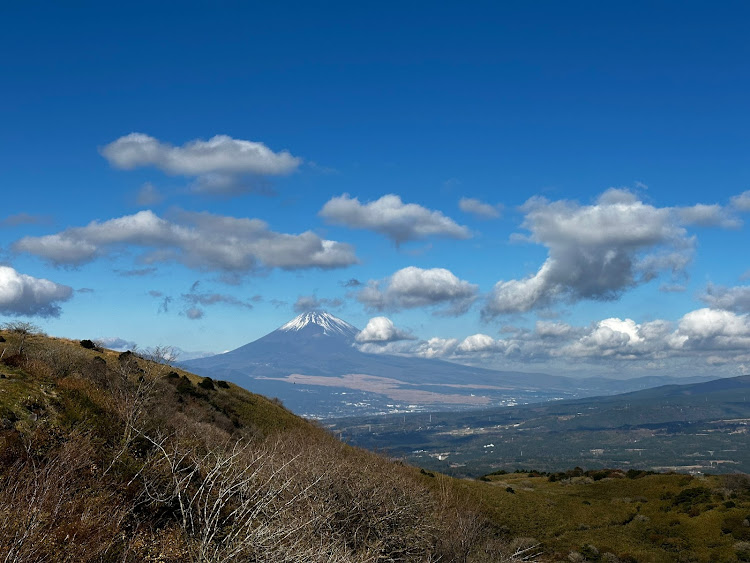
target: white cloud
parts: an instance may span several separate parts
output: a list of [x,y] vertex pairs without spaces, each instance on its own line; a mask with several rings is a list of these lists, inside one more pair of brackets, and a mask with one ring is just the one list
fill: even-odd
[[477,199],[472,198],[462,197],[459,202],[459,208],[464,212],[472,214],[481,219],[491,219],[499,217],[502,209],[502,205],[491,205],[483,202]]
[[493,351],[498,349],[498,345],[497,341],[488,335],[479,333],[466,337],[456,348],[457,353],[477,353]]
[[124,246],[137,246],[149,250],[141,259],[147,263],[174,261],[199,270],[246,272],[261,268],[278,268],[291,270],[306,268],[340,268],[357,262],[353,247],[347,244],[323,239],[309,231],[296,235],[279,233],[269,230],[266,223],[257,219],[237,218],[206,213],[177,212],[171,222],[159,217],[148,209],[135,214],[100,222],[95,221],[84,227],[74,227],[56,234],[37,237],[25,237],[14,244],[14,250],[27,252],[47,259],[57,265],[80,265],[112,252]]
[[276,154],[263,143],[231,138],[225,135],[216,135],[208,140],[196,139],[178,147],[141,133],[132,133],[118,139],[102,148],[100,152],[113,166],[127,170],[147,166],[153,166],[169,174],[196,176],[212,173],[279,175],[287,174],[296,170],[302,161],[285,150]]
[[735,217],[731,216],[725,208],[717,204],[708,205],[704,204],[697,204],[689,207],[674,208],[677,214],[681,223],[688,225],[693,225],[703,227],[718,227],[736,229],[742,225],[742,221]]
[[423,269],[412,266],[398,271],[385,280],[371,281],[362,289],[356,293],[357,299],[371,309],[380,311],[385,310],[397,311],[403,309],[422,307],[440,307],[439,312],[443,314],[456,315],[466,312],[477,298],[478,286],[460,279],[448,270],[443,268]]
[[535,333],[542,338],[565,338],[576,334],[576,329],[568,324],[561,322],[546,321],[540,320],[536,322],[535,329]]
[[750,347],[750,317],[746,314],[736,314],[730,311],[703,308],[686,314],[679,322],[677,331],[670,337],[669,342],[674,348],[706,351],[735,350],[746,352]]
[[736,312],[750,313],[750,286],[725,287],[708,284],[705,294],[700,298],[713,309],[723,309]]
[[643,346],[645,339],[641,332],[642,327],[631,319],[608,318],[596,323],[591,331],[569,344],[558,352],[560,355],[578,357],[582,356],[595,357],[630,356],[642,354],[648,350]]
[[413,340],[416,338],[408,332],[397,328],[391,320],[386,317],[381,316],[371,318],[364,329],[356,335],[356,341],[360,343],[368,343],[383,344],[406,340]]
[[706,366],[722,366],[721,375],[738,374],[750,360],[750,315],[705,308],[687,313],[676,324],[662,319],[639,323],[632,319],[608,318],[593,323],[587,327],[575,327],[564,323],[538,322],[534,331],[520,330],[505,338],[495,339],[487,334],[474,334],[463,339],[434,337],[418,341],[389,343],[378,350],[372,348],[367,351],[425,357],[477,364],[497,369],[527,368],[533,364],[546,365],[540,369],[567,372],[574,368],[579,374],[584,367],[600,374],[602,369],[615,370],[617,374],[627,374],[640,369],[645,375],[655,371],[671,371],[678,375],[706,373]]
[[454,338],[446,339],[435,337],[424,341],[420,342],[414,351],[415,355],[426,358],[444,358],[452,356],[460,342],[459,340]]
[[7,266],[0,266],[0,313],[13,316],[21,315],[25,316],[58,317],[61,311],[59,303],[66,301],[74,294],[71,287],[59,284],[46,279],[37,278],[17,272],[14,268]]
[[217,135],[207,140],[197,139],[180,146],[174,146],[142,133],[132,133],[116,140],[100,149],[101,154],[116,168],[131,170],[139,167],[152,166],[168,174],[198,178],[192,187],[196,191],[206,193],[231,194],[257,190],[259,183],[247,179],[267,176],[286,175],[296,170],[303,160],[292,155],[288,151],[274,152],[262,143],[238,139],[223,135]]
[[333,198],[324,205],[319,214],[330,223],[357,229],[368,229],[382,234],[393,240],[396,244],[435,236],[462,239],[469,239],[471,235],[467,227],[459,225],[438,211],[428,209],[416,204],[404,204],[399,196],[391,194],[386,195],[375,201],[361,204],[357,198],[352,198],[347,194]]
[[731,198],[730,203],[731,206],[738,211],[743,212],[750,212],[750,190],[749,190]]
[[527,214],[522,225],[531,232],[527,240],[548,247],[548,256],[537,272],[523,279],[500,281],[494,287],[483,309],[485,319],[504,314],[519,313],[556,304],[561,301],[573,302],[584,299],[612,300],[628,289],[646,282],[666,271],[677,276],[691,259],[693,242],[682,228],[669,208],[658,208],[642,203],[628,190],[610,189],[599,197],[595,204],[584,206],[568,201],[551,202],[541,197],[530,198],[521,209]]

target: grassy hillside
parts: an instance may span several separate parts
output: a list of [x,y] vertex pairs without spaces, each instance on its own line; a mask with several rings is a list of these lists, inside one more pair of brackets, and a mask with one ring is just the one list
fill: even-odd
[[651,474],[636,471],[602,470],[585,473],[575,469],[564,474],[513,473],[487,476],[482,481],[466,482],[466,491],[485,507],[491,518],[505,526],[511,534],[531,535],[544,544],[546,556],[552,561],[667,562],[720,562],[750,561],[750,476],[737,474],[699,477],[675,474]]
[[4,561],[328,561],[512,561],[515,548],[466,500],[459,498],[457,482],[443,476],[431,477],[419,471],[341,443],[324,430],[290,413],[280,404],[227,383],[201,378],[170,366],[162,349],[150,355],[104,351],[88,341],[68,341],[31,333],[21,324],[0,332],[0,531],[0,558]]
[[550,475],[529,473],[495,474],[476,480],[459,480],[404,465],[340,442],[322,428],[292,414],[278,403],[222,381],[199,377],[168,365],[168,349],[146,354],[120,353],[96,348],[92,342],[67,340],[5,329],[0,336],[0,560],[11,562],[52,561],[182,562],[186,561],[325,562],[329,563],[394,561],[489,562],[515,561],[714,562],[750,560],[750,479],[743,475],[693,477],[677,474],[579,470]]

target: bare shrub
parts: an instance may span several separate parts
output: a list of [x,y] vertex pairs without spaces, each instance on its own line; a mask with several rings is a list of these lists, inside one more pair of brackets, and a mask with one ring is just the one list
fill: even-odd
[[310,529],[323,517],[321,513],[301,511],[300,507],[307,505],[317,483],[298,479],[293,468],[297,457],[289,457],[279,442],[259,446],[247,441],[238,441],[211,449],[202,454],[192,447],[185,449],[172,439],[146,437],[154,447],[154,453],[143,474],[145,498],[155,506],[170,507],[185,533],[191,561],[219,562],[237,560],[288,561],[327,561],[341,549],[333,545],[313,544]]
[[30,343],[26,349],[26,357],[30,365],[23,367],[33,375],[44,378],[62,378],[81,372],[89,361],[89,357],[85,351],[66,342],[47,339],[41,343]]
[[0,477],[0,530],[0,559],[7,562],[48,561],[89,561],[100,560],[113,550],[118,541],[117,534],[127,510],[112,493],[91,487],[91,478],[96,469],[90,460],[95,456],[90,441],[79,435],[73,435],[51,457],[41,461],[29,456]]

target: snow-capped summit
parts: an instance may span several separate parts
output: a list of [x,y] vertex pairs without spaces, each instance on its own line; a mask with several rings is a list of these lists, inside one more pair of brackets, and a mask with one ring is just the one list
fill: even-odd
[[286,332],[295,331],[299,331],[311,325],[316,325],[322,328],[325,335],[340,335],[348,337],[354,337],[359,331],[356,327],[326,312],[310,311],[299,315],[279,328],[278,330]]

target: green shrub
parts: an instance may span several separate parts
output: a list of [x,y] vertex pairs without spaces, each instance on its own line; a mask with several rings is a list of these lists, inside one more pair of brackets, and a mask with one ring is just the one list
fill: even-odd
[[214,390],[215,386],[213,381],[210,377],[206,377],[202,379],[198,385],[202,388],[208,390]]
[[181,394],[191,394],[195,392],[195,389],[192,383],[188,377],[183,375],[178,383],[176,387],[177,392]]
[[697,507],[696,505],[710,502],[711,498],[711,491],[704,487],[695,487],[691,488],[685,489],[676,495],[673,501],[673,505],[680,508],[680,510],[687,512],[693,511]]

